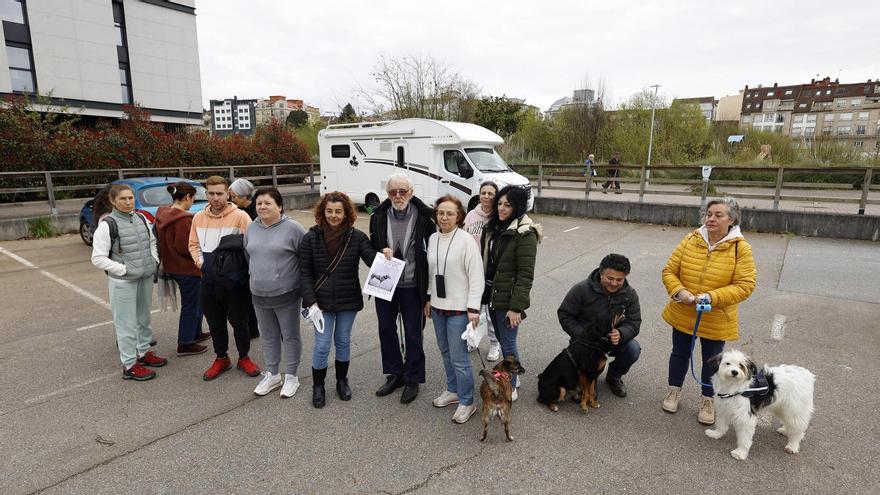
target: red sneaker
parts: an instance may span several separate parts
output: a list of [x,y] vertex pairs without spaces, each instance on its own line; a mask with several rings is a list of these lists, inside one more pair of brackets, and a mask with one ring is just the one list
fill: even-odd
[[198,343],[201,342],[212,339],[211,338],[211,333],[209,332],[200,332],[200,333],[196,335],[194,342]]
[[168,361],[167,359],[159,357],[153,351],[149,351],[139,358],[138,357],[138,362],[145,366],[156,367],[161,367],[166,365]]
[[139,363],[137,361],[132,367],[123,370],[123,379],[139,381],[144,381],[152,379],[156,377],[156,373],[153,371],[148,369]]
[[218,376],[232,367],[231,362],[228,356],[224,357],[217,357],[211,366],[203,375],[203,379],[207,381],[213,380],[218,377]]
[[255,377],[259,375],[261,371],[259,367],[247,356],[239,359],[237,364],[237,368],[243,370],[248,376]]

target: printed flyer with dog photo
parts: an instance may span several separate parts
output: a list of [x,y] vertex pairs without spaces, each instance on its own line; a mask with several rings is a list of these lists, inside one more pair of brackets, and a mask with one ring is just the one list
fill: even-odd
[[372,264],[364,286],[362,292],[387,301],[391,301],[400,278],[403,272],[406,262],[400,259],[394,258],[387,260],[383,254],[378,253]]

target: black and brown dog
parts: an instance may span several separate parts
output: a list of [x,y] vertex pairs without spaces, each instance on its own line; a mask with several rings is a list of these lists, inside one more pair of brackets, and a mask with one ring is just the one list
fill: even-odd
[[580,406],[585,413],[591,408],[599,408],[596,392],[596,383],[598,378],[604,370],[607,360],[606,353],[609,349],[601,345],[575,339],[556,356],[538,377],[538,401],[554,412],[558,411],[558,403],[564,400],[567,394],[575,395],[580,392]]
[[497,416],[503,421],[507,441],[512,441],[513,437],[510,433],[509,427],[511,418],[510,413],[513,389],[512,381],[517,374],[526,373],[524,369],[513,355],[508,355],[491,370],[484,369],[480,371],[483,381],[480,387],[480,393],[482,400],[482,420],[483,428],[480,442],[485,441],[487,434],[490,419]]

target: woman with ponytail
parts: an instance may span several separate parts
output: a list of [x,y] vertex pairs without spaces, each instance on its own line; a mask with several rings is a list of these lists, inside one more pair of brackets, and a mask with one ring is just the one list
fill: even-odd
[[206,351],[207,347],[198,343],[210,338],[210,334],[202,332],[202,314],[199,304],[199,289],[201,278],[201,272],[194,262],[189,251],[188,245],[193,215],[189,210],[193,204],[196,193],[195,187],[183,181],[168,185],[167,189],[173,200],[173,205],[160,207],[156,215],[156,229],[162,270],[173,278],[178,286],[181,297],[177,354],[181,356],[199,354]]

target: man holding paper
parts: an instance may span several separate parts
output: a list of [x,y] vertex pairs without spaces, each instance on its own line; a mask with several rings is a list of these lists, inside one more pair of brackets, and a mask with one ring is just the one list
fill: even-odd
[[[425,382],[425,358],[422,341],[425,321],[422,309],[428,300],[428,280],[427,241],[436,230],[433,219],[433,211],[419,199],[413,196],[413,185],[406,174],[394,174],[386,180],[386,190],[389,198],[382,202],[370,218],[370,237],[374,250],[381,252],[390,248],[395,258],[405,261],[404,269],[391,300],[375,299],[378,322],[383,371],[387,376],[386,382],[376,392],[377,396],[387,396],[400,387],[405,387],[400,399],[405,404],[412,402],[418,396],[419,384]],[[397,323],[398,314],[402,318],[404,343],[399,342]]]

